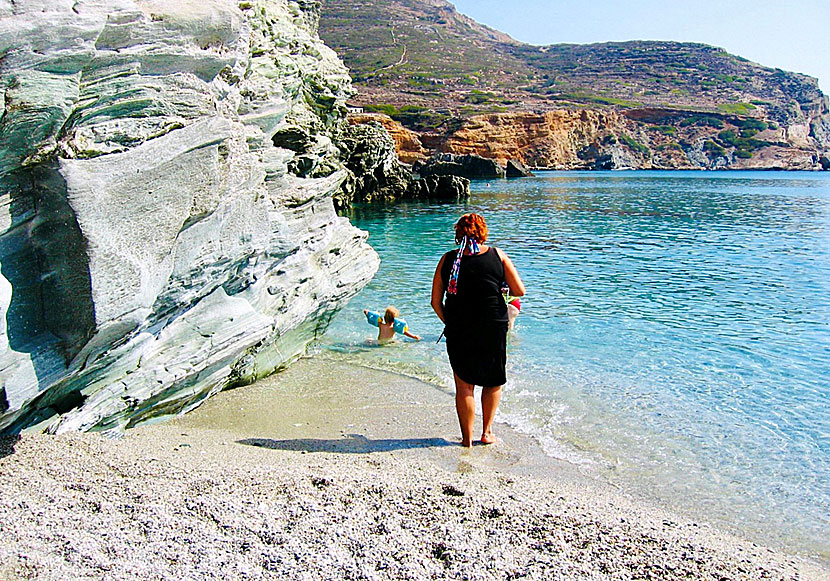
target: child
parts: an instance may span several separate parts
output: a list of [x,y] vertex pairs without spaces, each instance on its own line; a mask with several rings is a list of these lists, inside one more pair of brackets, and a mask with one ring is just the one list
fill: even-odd
[[421,337],[409,332],[408,327],[405,321],[397,318],[400,314],[397,308],[390,306],[386,309],[384,316],[381,318],[379,314],[365,309],[363,311],[370,325],[379,327],[378,342],[384,344],[392,341],[396,332],[401,333],[410,338],[420,341]]
[[521,309],[521,303],[519,297],[513,297],[509,295],[509,288],[506,283],[502,283],[502,291],[504,299],[507,304],[508,318],[508,329],[512,329]]
[[507,304],[508,314],[508,328],[511,329],[513,328],[515,321],[519,314],[521,309],[521,305],[519,297],[508,297],[509,301]]

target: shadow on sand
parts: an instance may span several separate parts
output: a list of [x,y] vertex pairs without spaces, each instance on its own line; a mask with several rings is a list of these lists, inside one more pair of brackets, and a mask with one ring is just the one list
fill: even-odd
[[360,454],[422,448],[454,446],[459,445],[442,438],[381,439],[373,440],[359,434],[349,434],[345,437],[340,439],[315,439],[311,438],[303,439],[277,440],[272,439],[252,438],[238,440],[237,443],[264,448],[291,451],[348,453]]
[[20,439],[20,435],[7,435],[5,436],[0,436],[0,459],[10,455],[14,454],[14,449],[15,445]]

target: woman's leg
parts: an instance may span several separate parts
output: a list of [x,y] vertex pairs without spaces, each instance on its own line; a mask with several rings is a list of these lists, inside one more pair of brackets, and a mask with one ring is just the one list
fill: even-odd
[[475,415],[474,385],[467,383],[454,374],[456,389],[456,408],[462,435],[462,446],[468,447],[472,447],[472,434],[474,425]]
[[502,391],[502,386],[488,387],[483,388],[481,397],[483,417],[483,430],[481,438],[481,442],[485,444],[490,444],[498,441],[492,432],[492,427],[495,415],[500,402]]

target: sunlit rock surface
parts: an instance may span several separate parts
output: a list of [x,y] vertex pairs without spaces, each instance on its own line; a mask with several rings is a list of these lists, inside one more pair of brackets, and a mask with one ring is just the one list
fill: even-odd
[[[222,388],[251,381],[286,365],[320,334],[341,305],[369,281],[380,263],[363,233],[335,214],[331,198],[346,177],[332,140],[344,122],[351,85],[346,69],[316,35],[319,5],[310,1],[153,0],[0,0],[0,88],[3,106],[0,129],[0,431],[16,431],[30,426],[55,432],[96,429],[116,431],[156,417],[188,410]],[[298,147],[286,135],[301,136]]]

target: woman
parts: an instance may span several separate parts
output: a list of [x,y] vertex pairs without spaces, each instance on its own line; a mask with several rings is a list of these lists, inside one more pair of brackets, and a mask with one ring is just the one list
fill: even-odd
[[443,254],[434,273],[432,292],[432,307],[445,325],[446,346],[456,384],[456,408],[462,434],[462,446],[471,447],[475,414],[474,386],[482,386],[481,398],[483,415],[482,444],[489,444],[496,441],[493,431],[493,420],[501,398],[502,387],[506,381],[506,338],[508,326],[507,308],[501,291],[502,283],[506,282],[512,296],[519,297],[524,295],[525,289],[515,267],[507,255],[497,248],[485,246],[488,231],[485,221],[480,215],[472,213],[461,217],[455,225],[455,241],[461,248]]

